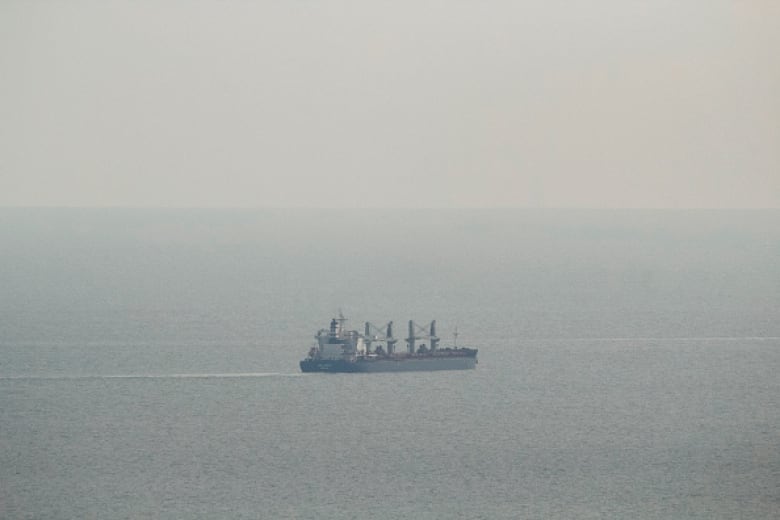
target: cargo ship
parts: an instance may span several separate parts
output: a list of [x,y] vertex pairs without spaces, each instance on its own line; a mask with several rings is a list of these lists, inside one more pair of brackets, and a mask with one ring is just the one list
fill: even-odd
[[[474,369],[477,363],[477,349],[457,347],[457,331],[453,347],[440,348],[439,343],[440,339],[436,336],[436,320],[425,326],[419,326],[413,321],[409,321],[409,335],[405,339],[407,347],[405,352],[396,352],[395,345],[398,340],[393,337],[393,321],[389,322],[386,326],[379,328],[366,321],[363,335],[356,330],[346,330],[345,324],[346,320],[340,313],[339,318],[332,318],[329,329],[320,329],[315,336],[316,343],[310,350],[306,358],[299,362],[302,372],[382,372],[405,371],[457,370]],[[428,344],[422,343],[426,339]]]

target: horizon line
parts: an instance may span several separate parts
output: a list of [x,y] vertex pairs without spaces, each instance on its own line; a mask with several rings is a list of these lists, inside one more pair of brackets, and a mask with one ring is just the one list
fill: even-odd
[[488,210],[497,211],[776,211],[780,210],[780,206],[756,207],[750,207],[728,206],[724,207],[706,206],[675,207],[655,206],[641,206],[637,207],[621,206],[600,207],[584,206],[417,206],[413,207],[399,206],[374,206],[370,207],[350,206],[245,206],[177,205],[164,206],[158,205],[0,205],[0,210],[26,209],[31,210],[216,210],[257,211],[267,210],[300,211],[451,211],[484,211]]

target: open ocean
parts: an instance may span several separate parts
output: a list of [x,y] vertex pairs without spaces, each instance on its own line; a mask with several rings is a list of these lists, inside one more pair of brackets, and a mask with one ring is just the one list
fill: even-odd
[[[780,519],[780,211],[378,210],[198,210],[0,209],[0,519],[244,518],[281,519],[687,519]],[[436,320],[445,347],[458,327],[458,344],[481,349],[475,371],[363,374],[300,374],[297,364],[340,308],[358,331],[365,320],[377,323]]]

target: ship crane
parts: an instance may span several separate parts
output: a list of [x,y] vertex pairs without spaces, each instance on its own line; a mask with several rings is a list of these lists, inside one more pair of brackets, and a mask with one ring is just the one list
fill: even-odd
[[409,324],[409,335],[406,339],[409,354],[415,354],[415,346],[416,340],[428,339],[430,343],[430,350],[435,351],[440,340],[436,335],[436,320],[431,321],[429,325],[420,326],[410,319]]
[[371,346],[372,342],[381,342],[386,343],[387,349],[387,354],[392,354],[395,349],[395,344],[398,340],[393,337],[392,330],[393,321],[389,321],[383,329],[369,322],[365,322],[365,329],[364,340],[368,352],[371,352]]

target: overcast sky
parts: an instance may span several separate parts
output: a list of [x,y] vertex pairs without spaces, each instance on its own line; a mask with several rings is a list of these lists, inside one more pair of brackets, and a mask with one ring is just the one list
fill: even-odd
[[41,2],[5,0],[0,3],[0,206],[388,207],[780,207],[780,2],[775,0],[405,1],[94,1]]

